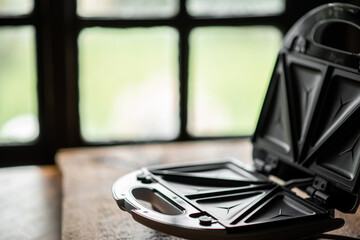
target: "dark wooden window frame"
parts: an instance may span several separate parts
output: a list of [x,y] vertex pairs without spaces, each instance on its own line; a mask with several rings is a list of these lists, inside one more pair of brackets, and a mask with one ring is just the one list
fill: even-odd
[[166,19],[149,19],[129,20],[110,18],[102,18],[98,17],[88,18],[77,16],[76,11],[76,0],[64,0],[60,1],[44,0],[34,0],[34,11],[28,15],[9,17],[0,17],[0,26],[12,26],[31,25],[35,27],[36,33],[37,70],[38,78],[38,99],[40,134],[36,142],[25,144],[9,144],[0,146],[0,166],[39,164],[54,164],[54,155],[59,148],[90,146],[122,144],[136,144],[145,142],[123,142],[91,143],[85,141],[81,138],[78,103],[79,99],[78,86],[78,53],[77,38],[82,29],[95,26],[113,28],[122,28],[168,26],[175,28],[179,33],[179,53],[180,133],[178,137],[171,141],[182,141],[227,138],[226,136],[213,138],[191,137],[187,132],[188,65],[189,47],[188,39],[190,31],[195,27],[208,26],[227,26],[268,25],[277,27],[284,33],[303,14],[314,7],[327,2],[322,0],[306,1],[286,0],[285,12],[279,15],[271,16],[247,17],[215,18],[207,17],[195,18],[186,13],[185,0],[179,0],[179,14],[174,17]]

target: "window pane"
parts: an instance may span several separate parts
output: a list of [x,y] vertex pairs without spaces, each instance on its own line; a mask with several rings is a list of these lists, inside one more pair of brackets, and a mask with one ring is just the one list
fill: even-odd
[[217,27],[197,28],[191,32],[190,39],[189,97],[189,109],[188,130],[190,134],[198,136],[243,135],[249,135],[253,133],[265,93],[281,41],[281,34],[275,27]]
[[187,9],[190,15],[197,16],[227,17],[234,16],[249,16],[278,14],[284,11],[285,7],[285,0],[187,0]]
[[37,138],[38,134],[38,114],[37,103],[35,49],[34,37],[35,33],[33,27],[28,26],[24,27],[0,27],[0,143],[5,143],[24,142],[31,141]]
[[79,15],[89,17],[106,17],[133,18],[137,19],[140,18],[164,18],[173,16],[177,14],[178,10],[178,0],[77,0],[78,4],[78,8],[77,11]]
[[80,113],[81,131],[84,138],[89,141],[132,140],[171,139],[177,136],[179,127],[178,86],[178,54],[177,50],[178,40],[177,32],[173,29],[168,27],[156,27],[152,28],[140,28],[120,29],[90,28],[82,31],[79,38],[80,90]]
[[33,10],[33,6],[34,4],[33,0],[0,0],[0,16],[3,15],[17,15],[28,14]]

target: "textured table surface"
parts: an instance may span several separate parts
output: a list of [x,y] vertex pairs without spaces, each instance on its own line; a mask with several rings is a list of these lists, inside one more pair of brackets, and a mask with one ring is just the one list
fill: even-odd
[[19,239],[26,240],[55,240],[60,239],[61,235],[61,178],[59,170],[54,166],[30,166],[26,167],[22,167],[0,168],[0,240],[15,240]]

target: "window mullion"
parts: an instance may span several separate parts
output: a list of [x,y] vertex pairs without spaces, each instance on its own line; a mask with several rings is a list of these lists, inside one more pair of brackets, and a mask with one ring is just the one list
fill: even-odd
[[186,11],[186,0],[180,0],[180,11],[176,22],[176,26],[179,32],[179,82],[179,92],[180,100],[179,98],[180,110],[180,125],[179,140],[185,140],[190,138],[187,132],[188,105],[188,82],[189,46],[188,38],[191,29],[189,24],[190,20],[189,16]]

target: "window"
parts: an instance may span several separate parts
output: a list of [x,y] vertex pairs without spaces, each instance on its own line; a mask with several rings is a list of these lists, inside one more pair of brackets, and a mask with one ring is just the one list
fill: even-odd
[[178,0],[114,0],[110,1],[88,0],[77,0],[77,15],[85,17],[108,17],[126,19],[150,19],[167,18],[175,16],[179,10],[179,4]]
[[1,0],[0,3],[0,15],[3,16],[14,16],[27,15],[31,13],[33,9],[34,5],[34,4],[33,0]]
[[186,7],[187,11],[191,16],[198,17],[218,17],[225,18],[232,17],[255,16],[260,16],[281,14],[285,8],[285,1],[283,0],[223,0],[188,0]]
[[36,82],[37,84],[35,31],[34,26],[30,23],[30,19],[29,15],[33,9],[33,0],[18,0],[16,1],[0,1],[0,17],[14,19],[14,23],[17,17],[22,16],[22,20],[28,23],[20,26],[12,25],[0,24],[0,144],[15,144],[34,141],[38,136],[38,116],[37,95]]
[[[4,144],[28,142],[34,141],[38,136],[39,131],[38,126],[37,91],[36,86],[37,79],[36,68],[35,38],[34,26],[2,26],[0,29],[0,116],[0,143]],[[9,13],[12,13],[11,9],[9,5]]]
[[250,136],[255,129],[260,110],[277,55],[281,39],[281,33],[277,28],[270,26],[239,26],[222,27],[198,27],[193,29],[190,34],[189,80],[188,121],[188,132],[194,136]]
[[289,0],[71,0],[56,1],[40,0],[0,0],[0,166],[24,164],[39,164],[52,163],[54,154],[59,148],[95,145],[143,142],[161,142],[215,138],[248,136],[253,133],[257,119],[283,34],[297,18],[320,3],[305,3]]
[[116,29],[102,28],[87,28],[81,31],[78,39],[79,51],[79,58],[80,122],[82,137],[89,141],[143,140],[154,139],[166,140],[176,138],[179,131],[179,124],[178,109],[179,95],[178,64],[177,60],[178,52],[178,34],[172,27],[160,27]]
[[211,1],[191,0],[187,1],[165,0],[150,1],[142,0],[130,1],[126,0],[108,1],[78,0],[77,13],[85,27],[80,28],[78,38],[79,64],[79,97],[80,125],[81,137],[87,142],[126,141],[177,140],[182,138],[238,136],[247,136],[253,133],[263,98],[277,54],[280,45],[282,33],[279,29],[264,21],[255,25],[249,24],[230,25],[226,23],[219,25],[222,20],[232,17],[236,18],[280,15],[284,11],[285,2],[281,0],[261,1]]

